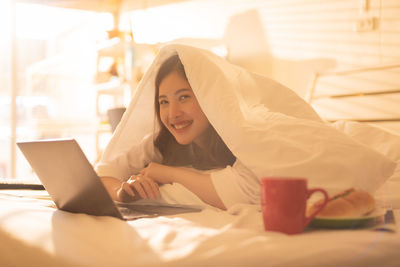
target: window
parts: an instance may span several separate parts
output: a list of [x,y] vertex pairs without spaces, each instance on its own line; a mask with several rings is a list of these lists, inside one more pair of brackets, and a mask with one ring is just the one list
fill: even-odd
[[0,177],[12,177],[32,179],[36,179],[29,165],[13,142],[18,140],[72,137],[76,139],[92,163],[96,160],[95,137],[97,122],[95,102],[96,94],[93,84],[94,75],[96,68],[96,53],[99,43],[109,37],[106,31],[114,28],[112,14],[70,9],[57,8],[34,4],[14,3],[14,1],[0,1],[0,32],[2,37],[0,43],[0,83],[0,151]]

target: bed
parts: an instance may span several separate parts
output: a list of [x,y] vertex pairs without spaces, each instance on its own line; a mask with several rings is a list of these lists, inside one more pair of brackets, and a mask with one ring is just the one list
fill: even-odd
[[[396,163],[393,173],[374,194],[377,201],[377,208],[387,211],[392,211],[394,222],[384,219],[379,223],[362,228],[351,227],[346,229],[307,228],[302,234],[292,235],[264,231],[260,204],[236,204],[223,211],[207,205],[201,212],[125,221],[110,217],[100,217],[65,212],[56,209],[44,190],[0,190],[0,266],[172,266],[364,266],[399,266],[400,256],[400,167],[400,136],[371,127],[366,124],[337,122],[335,126],[365,145],[372,146],[382,154]],[[126,123],[129,118],[125,114],[121,123]],[[118,126],[114,136],[118,136],[118,130],[123,126]],[[129,107],[127,113],[131,112]]]
[[[84,214],[75,214],[57,210],[52,205],[51,201],[37,191],[14,191],[0,191],[0,244],[1,249],[0,266],[7,266],[208,266],[348,266],[398,266],[400,259],[400,229],[397,223],[397,232],[377,230],[373,228],[339,230],[307,229],[302,234],[290,236],[283,234],[264,231],[259,207],[250,205],[237,205],[226,211],[208,208],[199,213],[194,213],[163,217],[143,219],[128,222],[109,217],[97,217]],[[400,220],[400,181],[391,181],[388,188],[381,191],[377,197],[381,205],[394,210],[395,219]]]

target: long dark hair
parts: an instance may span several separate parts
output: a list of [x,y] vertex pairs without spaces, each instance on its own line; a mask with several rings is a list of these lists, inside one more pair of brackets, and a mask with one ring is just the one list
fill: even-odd
[[174,137],[164,125],[161,120],[160,116],[159,93],[159,87],[163,79],[171,73],[175,71],[176,72],[187,81],[188,81],[183,64],[182,64],[178,55],[174,55],[167,59],[160,67],[155,80],[155,96],[154,103],[157,121],[160,130],[154,141],[154,145],[160,152],[163,158],[163,164],[173,166],[191,166],[197,169],[203,170],[219,168],[223,168],[228,165],[232,166],[236,159],[235,157],[217,133],[211,124],[205,132],[205,140],[207,140],[205,145],[201,147],[192,142],[191,144],[185,145],[179,144]]

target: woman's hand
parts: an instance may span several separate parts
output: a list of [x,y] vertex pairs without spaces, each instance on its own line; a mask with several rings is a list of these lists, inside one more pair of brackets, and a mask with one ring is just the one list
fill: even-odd
[[[138,176],[131,176],[129,180],[120,184],[115,187],[109,186],[111,194],[114,193],[119,201],[126,202],[137,200],[141,198],[150,198],[159,197],[160,195],[158,184],[179,183],[198,196],[203,201],[208,204],[223,209],[227,209],[216,191],[211,179],[210,174],[206,174],[180,167],[175,167],[154,163],[150,163],[147,167],[142,170]],[[103,182],[107,182],[105,178],[103,178]],[[113,192],[113,188],[117,188],[117,190]],[[114,181],[113,184],[118,183]]]
[[156,182],[160,184],[169,184],[175,182],[174,180],[173,182],[173,172],[176,168],[156,163],[152,162],[148,165],[148,166],[140,171],[140,174],[151,179]]
[[117,195],[121,202],[125,202],[137,200],[141,198],[143,199],[150,198],[152,199],[161,197],[160,195],[158,184],[148,177],[141,174],[137,175],[132,175],[127,181],[122,183],[121,186],[117,192]]
[[122,182],[116,193],[118,200],[122,202],[129,202],[141,199],[151,198],[152,199],[161,197],[160,196],[159,188],[158,184],[172,183],[171,177],[173,167],[166,166],[161,164],[154,163],[152,162],[145,168],[141,171],[139,175],[134,175],[130,177],[126,182]]

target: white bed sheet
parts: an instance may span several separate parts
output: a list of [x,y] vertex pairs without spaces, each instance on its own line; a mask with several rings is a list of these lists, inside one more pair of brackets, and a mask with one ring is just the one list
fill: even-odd
[[[367,230],[315,230],[292,236],[264,231],[259,205],[236,205],[226,212],[209,207],[200,212],[174,216],[143,219],[128,222],[109,217],[97,217],[84,214],[76,214],[60,211],[48,206],[52,202],[48,200],[38,200],[27,197],[14,197],[5,195],[8,191],[0,191],[0,266],[169,266],[327,266],[399,266],[400,258],[400,229],[395,233],[382,232]],[[395,214],[399,222],[400,194],[400,182],[391,181],[389,195],[384,187],[377,193],[378,203],[396,209]]]

